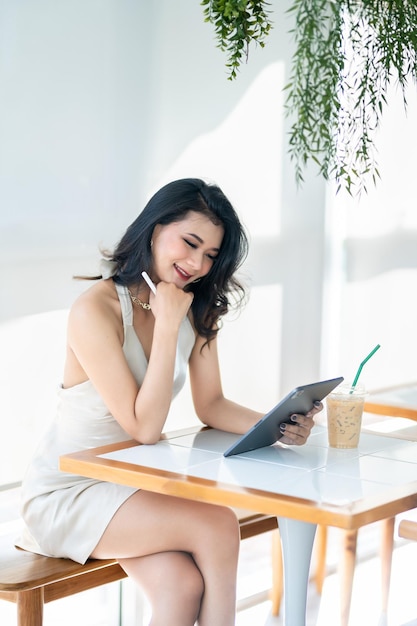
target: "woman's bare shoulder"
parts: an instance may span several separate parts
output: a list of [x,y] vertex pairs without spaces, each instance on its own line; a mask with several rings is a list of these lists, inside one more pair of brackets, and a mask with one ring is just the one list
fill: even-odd
[[103,323],[107,322],[112,324],[121,321],[120,305],[115,286],[112,280],[100,280],[80,294],[73,304],[70,310],[69,321],[86,323],[88,327],[98,322]]
[[111,348],[113,350],[123,344],[123,328],[121,318],[119,302],[113,281],[99,281],[84,291],[75,301],[69,313],[67,333],[67,355],[64,373],[64,387],[70,387],[88,379],[86,363],[92,364],[98,361],[105,361],[102,350]]

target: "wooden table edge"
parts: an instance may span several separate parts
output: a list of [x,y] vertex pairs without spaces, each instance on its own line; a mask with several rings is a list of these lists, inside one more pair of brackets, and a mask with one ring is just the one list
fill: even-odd
[[[401,486],[391,486],[389,489],[393,496],[388,502],[386,497],[376,495],[368,499],[366,504],[361,500],[339,506],[281,494],[275,494],[260,490],[221,483],[206,479],[158,469],[150,468],[130,463],[102,458],[103,454],[139,445],[137,441],[130,440],[64,455],[60,457],[60,469],[65,472],[81,475],[93,479],[114,482],[114,471],[116,470],[118,483],[167,495],[202,501],[214,504],[248,509],[264,514],[282,516],[309,522],[348,529],[357,529],[363,526],[398,514],[417,507],[417,481]],[[169,439],[176,434],[163,437]],[[190,432],[196,432],[195,428]]]

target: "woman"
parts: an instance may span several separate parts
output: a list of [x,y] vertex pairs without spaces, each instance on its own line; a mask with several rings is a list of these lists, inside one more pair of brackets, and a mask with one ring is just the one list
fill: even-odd
[[[208,426],[237,433],[245,433],[263,415],[223,397],[218,361],[216,338],[221,317],[227,312],[233,294],[240,300],[244,291],[233,275],[245,257],[248,243],[235,211],[220,189],[195,178],[174,181],[157,192],[125,233],[110,259],[104,261],[96,283],[79,297],[69,313],[67,352],[57,418],[29,467],[23,486],[23,516],[27,527],[18,545],[35,552],[85,562],[87,558],[116,558],[129,576],[143,588],[152,606],[152,625],[189,626],[232,626],[235,618],[235,592],[240,530],[234,513],[228,508],[179,499],[59,472],[58,456],[79,449],[132,439],[151,445],[159,440],[173,397],[183,385],[188,365],[194,405],[199,419]],[[286,426],[282,443],[300,445],[308,438],[318,406],[306,415],[293,416],[293,423]],[[155,295],[141,276],[145,270],[157,286]]]

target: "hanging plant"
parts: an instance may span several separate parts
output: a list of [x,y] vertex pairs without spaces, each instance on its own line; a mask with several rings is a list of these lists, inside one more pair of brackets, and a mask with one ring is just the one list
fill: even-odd
[[[317,164],[320,174],[327,180],[335,180],[339,188],[343,185],[350,194],[366,191],[368,178],[375,183],[379,175],[374,146],[375,132],[379,128],[390,82],[394,79],[401,88],[405,107],[407,106],[406,87],[410,81],[417,82],[417,0],[294,0],[288,12],[293,22],[290,32],[294,38],[295,46],[289,80],[286,86],[286,114],[291,121],[289,137],[289,153],[295,165],[295,176],[298,183],[302,183],[305,166],[312,160]],[[272,29],[267,2],[238,0],[203,0],[205,19],[214,24],[219,47],[229,55],[227,63],[230,79],[236,78],[238,69],[252,42],[264,46],[266,37]]]
[[270,33],[272,25],[268,18],[266,7],[268,3],[262,0],[202,0],[201,4],[204,8],[205,21],[213,24],[219,48],[227,53],[228,57],[226,64],[229,74],[229,80],[235,79],[243,58],[248,61],[249,46],[252,41],[264,48],[266,36]]

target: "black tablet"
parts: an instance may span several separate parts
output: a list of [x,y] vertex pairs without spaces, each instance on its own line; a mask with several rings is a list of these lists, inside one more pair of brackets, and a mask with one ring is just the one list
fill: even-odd
[[291,423],[290,416],[296,413],[305,414],[312,409],[315,401],[321,401],[336,387],[343,381],[343,377],[340,377],[332,379],[318,382],[298,387],[293,390],[270,411],[257,422],[248,432],[243,435],[231,446],[224,452],[224,456],[230,456],[268,446],[273,444],[280,439],[283,435],[280,429],[281,423]]

